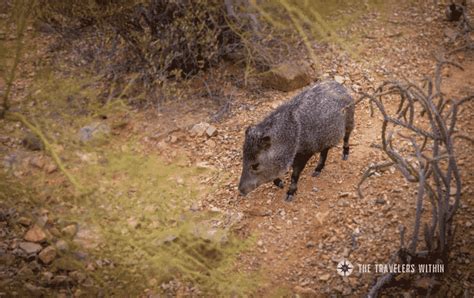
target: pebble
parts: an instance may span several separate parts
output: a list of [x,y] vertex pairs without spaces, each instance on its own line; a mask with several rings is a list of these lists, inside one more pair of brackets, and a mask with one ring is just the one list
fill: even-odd
[[74,224],[72,224],[67,226],[61,230],[63,234],[67,235],[65,236],[74,237],[76,235],[77,231],[77,226]]
[[322,274],[324,275],[320,275],[319,279],[322,281],[328,281],[330,278],[330,274]]
[[339,197],[342,198],[347,197],[351,194],[348,192],[339,192]]
[[345,80],[344,77],[337,75],[335,75],[334,78],[335,81],[340,84],[343,84]]
[[58,168],[56,164],[50,163],[52,164],[47,165],[45,168],[45,169],[48,174],[55,173],[53,172],[57,171]]
[[308,287],[299,286],[295,286],[294,288],[294,292],[299,294],[311,296],[316,296],[318,293],[314,290]]
[[18,219],[18,223],[24,226],[30,226],[32,222],[33,221],[29,218],[25,217],[21,217]]
[[30,229],[28,230],[24,237],[25,240],[32,242],[42,242],[46,240],[46,235],[42,228],[37,225],[35,225]]
[[35,167],[39,169],[43,169],[45,165],[45,162],[43,158],[41,157],[34,157],[30,160],[30,164]]
[[39,258],[44,264],[48,264],[52,262],[56,257],[57,253],[55,248],[53,247],[55,246],[49,246],[45,248],[38,254]]
[[42,248],[42,246],[36,243],[30,242],[21,242],[19,245],[20,248],[28,254],[35,254],[39,252]]
[[215,126],[211,125],[209,125],[206,130],[206,132],[205,130],[207,136],[209,137],[213,137],[217,135],[217,128]]

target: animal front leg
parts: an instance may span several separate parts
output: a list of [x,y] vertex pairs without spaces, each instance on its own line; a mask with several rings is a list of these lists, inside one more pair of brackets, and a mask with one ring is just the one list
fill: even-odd
[[327,157],[329,149],[330,148],[328,148],[321,151],[319,160],[317,165],[312,175],[314,177],[319,176],[321,172],[325,166],[325,164]]
[[312,154],[304,153],[298,153],[295,157],[294,161],[293,162],[293,169],[291,177],[291,183],[285,199],[287,202],[292,201],[293,198],[297,190],[297,184],[301,173],[309,159],[311,158]]

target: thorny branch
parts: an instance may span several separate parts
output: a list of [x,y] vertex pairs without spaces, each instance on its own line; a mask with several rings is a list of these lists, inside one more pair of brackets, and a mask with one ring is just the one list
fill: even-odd
[[[442,262],[446,265],[448,253],[454,237],[453,217],[460,203],[462,185],[454,148],[454,138],[464,138],[472,142],[470,138],[459,134],[456,130],[456,122],[460,106],[474,100],[474,94],[459,100],[446,98],[442,91],[442,68],[449,65],[463,69],[459,64],[444,60],[438,62],[433,79],[427,78],[426,91],[410,82],[386,81],[371,94],[363,92],[360,100],[369,100],[371,105],[376,107],[383,117],[381,133],[382,144],[379,148],[386,154],[389,160],[381,163],[370,165],[360,180],[358,187],[359,198],[363,196],[361,189],[362,184],[375,172],[393,166],[399,170],[407,181],[418,184],[416,200],[416,209],[415,220],[410,243],[405,244],[404,238],[405,232],[404,226],[401,231],[400,249],[395,253],[400,263],[433,263]],[[391,273],[380,277],[369,291],[368,297],[376,297],[382,288],[393,282],[395,274]],[[422,206],[427,198],[431,206],[431,221],[422,225],[422,212],[428,208]],[[425,251],[418,250],[421,227],[424,227]],[[393,112],[384,102],[398,100],[398,108]]]

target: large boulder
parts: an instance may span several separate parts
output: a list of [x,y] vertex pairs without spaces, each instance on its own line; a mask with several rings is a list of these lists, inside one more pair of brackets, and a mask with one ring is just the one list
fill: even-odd
[[285,63],[271,69],[267,72],[262,75],[262,85],[267,88],[271,88],[282,91],[286,91],[286,92],[301,88],[307,85],[311,82],[310,73],[310,69],[308,65],[304,65],[293,63]]

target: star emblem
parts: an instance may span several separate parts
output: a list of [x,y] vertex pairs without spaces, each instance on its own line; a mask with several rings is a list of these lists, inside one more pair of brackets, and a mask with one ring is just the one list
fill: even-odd
[[337,270],[338,274],[345,277],[345,276],[349,276],[352,272],[354,267],[353,266],[348,260],[344,259],[340,261],[337,266]]

